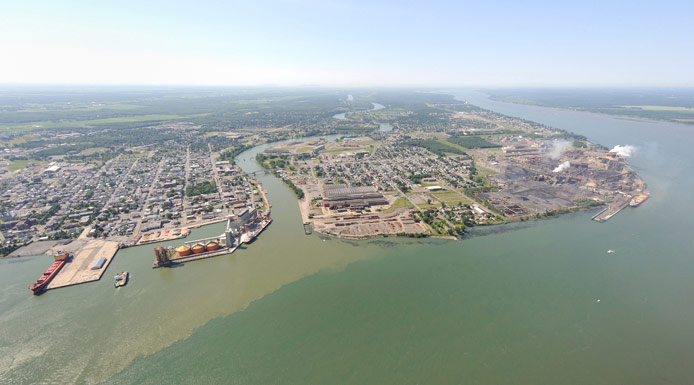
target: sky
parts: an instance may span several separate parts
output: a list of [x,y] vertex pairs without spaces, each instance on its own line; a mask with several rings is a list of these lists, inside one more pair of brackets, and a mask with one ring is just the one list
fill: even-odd
[[429,87],[476,86],[510,87],[525,86],[694,86],[694,1],[583,1],[571,3],[560,1],[357,1],[317,0],[189,1],[136,1],[2,0],[0,8],[0,83],[227,85],[247,86],[270,85],[312,85],[350,87],[375,86],[425,86]]

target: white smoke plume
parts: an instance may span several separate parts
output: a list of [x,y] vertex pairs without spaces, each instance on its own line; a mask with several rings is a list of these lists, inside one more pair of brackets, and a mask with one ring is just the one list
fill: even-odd
[[564,139],[560,140],[556,139],[552,141],[551,146],[547,155],[551,159],[557,160],[572,144],[572,142]]
[[620,156],[625,157],[630,157],[634,151],[635,147],[631,145],[617,145],[608,152],[615,153]]
[[571,166],[569,161],[565,161],[555,168],[553,171],[555,173],[561,172],[568,169]]

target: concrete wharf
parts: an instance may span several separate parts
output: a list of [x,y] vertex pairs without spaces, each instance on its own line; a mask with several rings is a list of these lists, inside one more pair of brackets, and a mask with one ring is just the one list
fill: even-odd
[[[214,251],[207,252],[196,254],[192,254],[185,256],[180,257],[176,256],[169,259],[170,263],[169,265],[189,262],[219,256],[233,253],[237,248],[239,246],[234,246],[231,248],[225,248]],[[153,265],[153,268],[168,267],[159,265],[155,262]]]
[[[102,240],[89,240],[74,253],[72,259],[64,265],[64,266],[54,279],[47,286],[47,290],[63,287],[99,280],[106,270],[111,261],[117,252],[119,247],[118,242]],[[100,269],[92,270],[91,267],[95,261],[102,257],[107,260]]]
[[599,222],[604,222],[608,220],[629,205],[629,201],[623,201],[619,200],[621,201],[611,203],[604,209],[592,217],[593,220]]

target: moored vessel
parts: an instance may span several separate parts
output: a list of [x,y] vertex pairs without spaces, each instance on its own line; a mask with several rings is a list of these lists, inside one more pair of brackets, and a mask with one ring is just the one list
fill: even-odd
[[57,261],[66,261],[69,259],[70,255],[68,252],[62,251],[58,251],[54,256],[54,260]]
[[640,205],[642,203],[647,199],[648,199],[650,194],[647,192],[645,192],[636,197],[631,200],[629,204],[631,207],[635,207]]
[[66,262],[67,256],[65,259],[55,260],[51,266],[38,278],[36,282],[28,288],[32,291],[34,295],[37,295],[44,291],[53,278],[55,277]]

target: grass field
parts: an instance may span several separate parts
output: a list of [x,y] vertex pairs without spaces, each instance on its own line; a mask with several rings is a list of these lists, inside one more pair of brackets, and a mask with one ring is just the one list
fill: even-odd
[[112,118],[86,120],[66,121],[45,121],[22,124],[0,124],[0,128],[11,129],[15,132],[30,131],[37,129],[44,128],[48,129],[55,128],[72,128],[70,127],[82,128],[93,127],[101,125],[122,123],[145,122],[166,122],[185,119],[188,118],[204,116],[210,114],[204,113],[205,114],[183,115],[166,115],[160,114],[146,115]]
[[51,103],[47,104],[29,104],[28,107],[17,111],[18,112],[44,112],[48,109],[59,111],[89,111],[112,110],[124,111],[144,108],[144,106],[132,104],[118,103],[103,103],[93,104],[89,103],[77,104],[72,104],[68,105],[64,103]]
[[390,207],[384,210],[384,212],[391,212],[395,210],[396,209],[405,207],[410,208],[414,208],[414,204],[413,206],[406,198],[402,197],[396,200]]
[[478,175],[480,175],[486,178],[488,176],[496,174],[496,172],[490,169],[480,167],[477,168]]
[[469,149],[448,141],[444,139],[438,139],[437,141],[443,144],[460,150],[464,152],[465,152],[469,151]]
[[28,135],[24,135],[17,137],[14,138],[7,143],[11,146],[12,146],[25,143],[31,140],[39,139],[40,137],[39,135],[33,134],[26,134]]
[[338,154],[348,152],[354,153],[361,152],[371,152],[373,151],[373,147],[369,146],[371,147],[340,147],[332,148],[321,151],[321,153],[325,153]]
[[137,158],[142,157],[148,154],[148,152],[142,151],[140,152],[136,152],[132,154],[122,154],[121,157],[123,159]]
[[30,162],[27,160],[16,160],[12,162],[11,162],[7,169],[11,172],[12,172],[20,170],[27,166]]
[[94,147],[83,150],[84,151],[80,152],[80,155],[87,155],[102,151],[104,151],[108,150],[108,148],[102,147]]
[[443,191],[438,191],[429,193],[438,200],[444,203],[449,206],[454,206],[459,204],[459,203],[464,205],[472,202],[466,197],[454,191],[445,190]]

